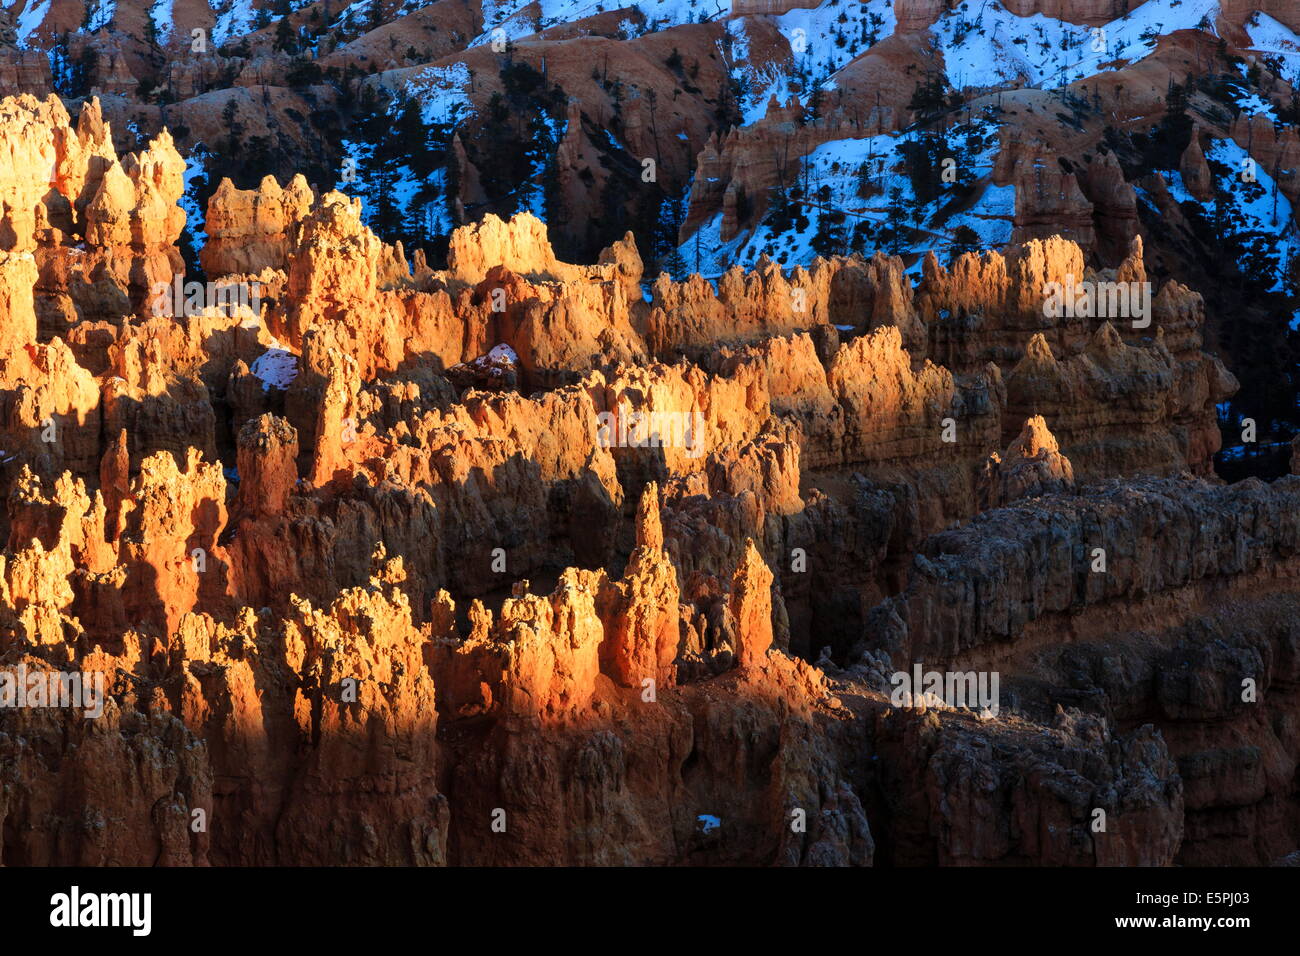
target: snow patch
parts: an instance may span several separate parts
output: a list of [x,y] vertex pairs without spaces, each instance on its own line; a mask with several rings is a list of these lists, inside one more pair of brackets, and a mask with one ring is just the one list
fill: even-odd
[[148,11],[158,42],[164,44],[170,40],[174,31],[174,11],[173,6],[174,0],[156,0]]
[[847,3],[840,0],[825,0],[813,9],[796,9],[770,19],[789,44],[793,67],[791,72],[788,61],[777,60],[753,62],[746,26],[749,16],[728,21],[726,44],[730,49],[731,75],[740,87],[740,104],[744,126],[764,118],[769,100],[774,96],[784,104],[796,90],[802,90],[800,100],[806,105],[815,89],[835,90],[834,75],[856,57],[894,33],[896,24],[892,0],[867,0],[857,3]]
[[790,43],[797,69],[810,78],[813,84],[821,85],[856,57],[876,43],[892,35],[897,25],[893,7],[894,0],[868,0],[858,3],[844,3],[839,0],[826,0],[814,9],[794,9],[773,19],[777,27]]
[[917,255],[908,272],[919,271],[926,251],[934,251],[943,258],[959,248],[995,249],[1006,245],[1011,239],[1015,214],[1015,187],[992,184],[991,176],[998,149],[998,125],[989,114],[952,128],[947,141],[933,149],[962,158],[962,182],[941,185],[933,196],[918,197],[908,164],[931,160],[914,154],[927,140],[921,131],[835,140],[822,144],[799,163],[788,214],[781,218],[774,194],[763,219],[726,243],[721,242],[721,214],[716,215],[677,248],[688,269],[715,275],[736,264],[751,268],[764,253],[783,266],[807,265],[820,254],[872,253],[878,250],[896,254]]
[[92,33],[104,28],[111,22],[116,9],[116,0],[92,0],[88,7],[85,30]]
[[606,12],[621,10],[638,10],[644,18],[644,25],[636,25],[631,18],[626,18],[619,24],[627,39],[685,24],[703,22],[724,17],[730,13],[731,0],[639,0],[635,4],[618,0],[485,0],[482,4],[483,33],[470,42],[471,47],[493,42],[495,29],[500,28],[506,40],[513,41],[536,34],[558,24],[571,23]]
[[407,98],[421,101],[421,114],[425,125],[454,124],[463,115],[469,115],[474,111],[467,90],[471,81],[468,68],[464,63],[458,62],[448,66],[424,68],[407,80],[404,91]]
[[203,245],[207,237],[204,231],[205,211],[198,202],[198,179],[205,176],[204,162],[208,155],[207,151],[201,144],[197,144],[186,159],[186,168],[183,175],[184,190],[178,204],[186,213],[185,231],[190,235],[193,248],[197,252]]
[[292,352],[283,348],[277,340],[272,338],[270,347],[252,363],[250,372],[261,381],[263,391],[268,391],[272,386],[283,390],[288,388],[298,374],[298,357]]
[[[1241,249],[1243,270],[1249,275],[1263,276],[1267,283],[1267,291],[1294,294],[1298,291],[1290,277],[1289,266],[1300,253],[1300,232],[1296,225],[1291,204],[1265,169],[1253,161],[1248,152],[1232,139],[1214,140],[1204,153],[1214,175],[1216,197],[1200,202],[1187,190],[1179,171],[1163,171],[1171,196],[1180,203],[1190,203],[1199,207],[1220,237]],[[1255,181],[1242,178],[1248,171]]]
[[255,31],[258,13],[251,0],[208,0],[210,7],[215,15],[215,22],[210,36],[215,47],[221,47],[227,40]]
[[1245,23],[1245,28],[1250,38],[1252,49],[1266,56],[1277,57],[1282,61],[1285,78],[1292,86],[1300,86],[1300,37],[1292,30],[1271,16],[1262,12],[1257,12]]
[[1159,37],[1180,30],[1201,28],[1215,33],[1214,23],[1220,11],[1219,0],[1152,0],[1100,28],[1073,24],[1040,14],[1024,17],[1013,14],[996,0],[965,0],[930,27],[937,46],[943,54],[948,81],[955,89],[1002,87],[1022,79],[1033,87],[1056,88],[1144,58],[1154,51]]
[[18,17],[16,33],[16,45],[21,49],[28,49],[27,42],[32,35],[42,24],[52,5],[52,0],[36,0],[27,5]]

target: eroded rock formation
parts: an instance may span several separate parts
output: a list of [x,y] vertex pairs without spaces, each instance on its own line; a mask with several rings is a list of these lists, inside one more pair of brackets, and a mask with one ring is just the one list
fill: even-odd
[[[0,102],[0,435],[6,545],[0,557],[0,671],[83,672],[105,683],[96,707],[0,707],[0,859],[7,864],[804,864],[813,865],[1262,863],[1297,845],[1297,479],[1224,485],[1211,476],[1219,405],[1237,383],[1203,347],[1204,301],[1173,280],[1155,292],[1149,322],[1050,314],[1046,286],[1071,281],[1148,282],[1142,241],[1131,238],[1116,270],[1087,271],[1079,245],[1051,237],[925,269],[915,288],[897,257],[837,257],[787,272],[770,261],[708,280],[648,279],[630,235],[587,266],[561,261],[537,218],[486,219],[453,232],[445,271],[373,235],[355,198],[268,179],[249,192],[223,184],[208,203],[203,263],[215,288],[259,296],[154,309],[151,286],[179,278],[180,166],[169,136],[119,160],[93,100],[73,123],[57,99]],[[896,698],[896,677],[912,668],[1000,674],[1001,692],[973,707]]]

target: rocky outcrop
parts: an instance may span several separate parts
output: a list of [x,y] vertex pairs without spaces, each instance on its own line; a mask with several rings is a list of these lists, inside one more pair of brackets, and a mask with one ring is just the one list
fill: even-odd
[[[1186,803],[1181,845],[1167,819],[1163,859],[1198,864],[1263,864],[1271,859],[1269,846],[1294,839],[1294,820],[1278,808],[1293,799],[1295,756],[1290,733],[1262,729],[1294,703],[1296,499],[1300,486],[1288,477],[1268,486],[1253,480],[1224,489],[1191,479],[1102,484],[1077,495],[1044,498],[985,513],[965,527],[935,536],[920,548],[906,590],[873,610],[863,648],[884,651],[896,661],[924,660],[928,669],[997,671],[1013,675],[1003,699],[1039,721],[1062,707],[1079,707],[1107,734],[1141,724],[1162,736],[1144,745],[1167,781],[1165,801],[1149,795],[1147,805]],[[1131,842],[1097,839],[1127,863],[1142,849]],[[1163,752],[1176,761],[1181,791],[1173,801],[1172,774]],[[1260,746],[1241,747],[1244,739],[1260,741]],[[1227,837],[1228,819],[1238,838]]]
[[74,128],[64,106],[53,96],[43,101],[24,96],[4,99],[0,121],[10,147],[0,173],[4,247],[12,251],[34,253],[39,269],[38,300],[42,329],[47,333],[62,332],[77,321],[116,318],[135,310],[144,311],[155,284],[170,285],[182,262],[174,245],[184,225],[186,216],[176,203],[182,193],[184,165],[167,131],[161,132],[144,150],[119,158],[96,99],[83,108]]
[[789,275],[764,255],[752,273],[735,266],[718,279],[717,289],[697,275],[679,283],[662,274],[653,285],[653,307],[647,320],[647,342],[656,354],[703,356],[718,342],[741,344],[802,330],[818,330],[829,335],[830,329],[868,331],[888,324],[899,327],[910,350],[924,355],[927,335],[914,310],[912,290],[899,259],[878,254],[868,261],[858,256],[815,260],[808,270],[797,266]]
[[289,252],[296,248],[298,231],[311,206],[313,197],[305,178],[300,173],[283,189],[273,177],[267,176],[256,190],[238,190],[225,178],[209,199],[204,224],[207,240],[199,253],[205,273],[212,277],[233,274],[259,274],[265,269],[287,270]]
[[[1130,601],[1134,604],[1165,592],[1194,587],[1207,579],[1286,574],[1296,545],[1295,499],[1300,487],[1288,478],[1269,486],[1250,481],[1223,489],[1189,478],[1104,483],[1077,497],[1059,496],[1041,506],[1030,501],[978,516],[966,526],[934,536],[922,546],[906,591],[891,607],[907,627],[902,650],[909,659],[955,660],[974,655],[997,657],[1004,641],[1020,642],[1048,631],[1051,616]],[[1077,632],[1084,629],[1078,621],[1070,626]]]
[[456,281],[478,286],[492,268],[498,267],[527,278],[555,279],[561,282],[583,280],[607,281],[618,280],[635,288],[640,281],[642,265],[630,235],[605,252],[596,266],[576,266],[559,261],[551,247],[545,223],[528,213],[520,213],[507,222],[491,214],[473,225],[454,231],[447,257],[449,276]]
[[981,510],[1002,506],[1022,497],[1035,497],[1071,490],[1074,486],[1074,471],[1069,459],[1061,453],[1059,445],[1041,414],[1027,419],[1021,432],[1001,456],[993,453],[988,460],[981,489]]

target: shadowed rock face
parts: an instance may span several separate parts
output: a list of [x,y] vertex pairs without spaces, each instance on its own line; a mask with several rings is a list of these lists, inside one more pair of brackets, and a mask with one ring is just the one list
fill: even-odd
[[[1226,486],[1211,477],[1216,407],[1237,383],[1202,346],[1203,301],[1174,281],[1160,288],[1147,329],[1045,314],[1043,285],[1084,264],[1080,247],[1055,237],[926,269],[915,288],[897,258],[830,258],[788,273],[769,262],[718,280],[659,278],[641,295],[642,260],[630,235],[587,266],[560,261],[537,218],[487,219],[452,234],[446,271],[379,240],[348,197],[266,179],[255,192],[221,186],[207,209],[209,278],[225,288],[258,288],[258,308],[209,303],[157,315],[141,292],[178,268],[178,160],[167,136],[119,161],[91,103],[74,126],[58,100],[0,100],[0,330],[0,474],[6,497],[0,570],[0,673],[104,675],[97,707],[0,706],[0,859],[6,864],[722,864],[893,865],[1267,863],[1297,847],[1299,478]],[[999,678],[987,701],[896,694],[911,669]],[[1144,282],[1143,244],[1136,241],[1114,276]],[[25,172],[40,162],[58,168],[52,187]]]

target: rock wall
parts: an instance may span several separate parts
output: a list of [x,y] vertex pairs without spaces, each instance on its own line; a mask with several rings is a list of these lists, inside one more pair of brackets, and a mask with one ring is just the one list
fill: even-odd
[[[1297,506],[1300,487],[1290,476],[1269,486],[1254,480],[1223,488],[1193,478],[1116,482],[986,512],[964,527],[933,536],[920,547],[905,590],[872,610],[859,651],[953,670],[982,669],[1013,675],[1003,699],[1016,708],[1012,719],[1061,720],[1062,708],[1080,708],[1103,734],[1134,732],[1167,780],[1164,797],[1146,793],[1139,804],[1181,806],[1181,819],[1161,823],[1171,838],[1179,825],[1182,839],[1164,842],[1165,860],[1188,865],[1262,865],[1277,860],[1276,847],[1296,840],[1295,799],[1296,742],[1289,716],[1296,704],[1296,576],[1300,569]],[[1153,847],[1139,848],[1132,833],[1121,835],[1118,862],[1133,863]],[[1111,840],[1095,838],[1100,863],[1103,844],[1116,853]],[[937,794],[928,794],[929,813],[940,812]],[[1120,796],[1120,806],[1137,799]]]

